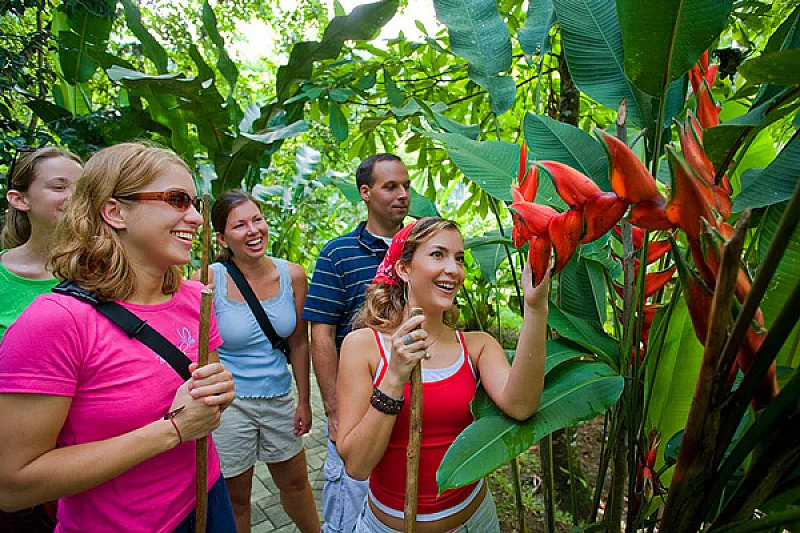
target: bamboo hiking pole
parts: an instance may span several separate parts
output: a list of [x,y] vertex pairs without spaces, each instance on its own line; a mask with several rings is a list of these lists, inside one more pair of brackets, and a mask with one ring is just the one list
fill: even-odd
[[[207,435],[196,441],[196,520],[195,533],[202,533],[206,532],[207,512]],[[201,293],[200,323],[198,359],[198,368],[208,364],[208,354],[210,330],[210,317],[213,292],[205,286]],[[203,222],[202,245],[201,280],[204,285],[208,285],[208,274],[210,250],[210,239],[211,233],[209,216],[210,212],[210,198],[209,194],[203,194]]]
[[[409,438],[407,450],[406,479],[406,495],[404,509],[404,533],[416,533],[417,529],[416,524],[418,497],[418,483],[422,425],[422,385],[421,362],[418,362],[412,371],[410,385],[409,430]],[[423,314],[423,310],[419,308],[411,308],[411,317]]]

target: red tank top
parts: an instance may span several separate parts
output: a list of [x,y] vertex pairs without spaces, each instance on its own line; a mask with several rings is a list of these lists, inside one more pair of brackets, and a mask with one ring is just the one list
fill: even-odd
[[[419,479],[418,511],[420,515],[443,512],[465,501],[476,487],[476,483],[457,489],[447,490],[439,496],[436,480],[436,472],[447,450],[454,440],[473,420],[468,406],[476,393],[476,381],[462,332],[457,332],[463,355],[460,367],[455,373],[439,381],[423,382],[422,428]],[[371,472],[369,486],[373,496],[380,504],[401,512],[404,508],[406,473],[406,454],[409,432],[409,401],[406,402],[396,420],[385,454]],[[374,382],[379,385],[384,377],[388,361],[379,332],[374,331],[383,363]],[[410,386],[407,382],[403,391],[403,396],[410,399]]]

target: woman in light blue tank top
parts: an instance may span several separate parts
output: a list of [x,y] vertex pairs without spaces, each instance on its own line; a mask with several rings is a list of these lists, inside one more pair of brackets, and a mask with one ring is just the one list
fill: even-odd
[[[239,533],[250,532],[252,480],[255,462],[259,460],[266,463],[280,492],[280,500],[286,512],[303,533],[318,533],[321,527],[308,476],[301,436],[310,430],[311,420],[308,335],[306,322],[300,319],[307,290],[307,277],[302,267],[284,260],[267,256],[268,228],[257,201],[244,190],[231,190],[219,196],[212,207],[211,220],[222,251],[210,267],[209,282],[214,284],[215,315],[224,344],[218,350],[220,359],[233,376],[237,399],[223,414],[220,426],[213,434],[220,458],[222,469],[230,494]],[[277,334],[287,339],[291,354],[289,362],[283,352],[273,346],[227,271],[224,261],[233,261],[240,270],[255,294]],[[298,401],[296,407],[291,389],[292,373],[296,383]]]

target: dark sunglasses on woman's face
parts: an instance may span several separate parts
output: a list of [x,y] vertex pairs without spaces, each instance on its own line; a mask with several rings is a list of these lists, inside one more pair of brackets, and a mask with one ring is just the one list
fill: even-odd
[[161,192],[143,192],[114,196],[113,197],[117,199],[131,201],[154,200],[163,201],[179,211],[186,211],[192,205],[198,212],[202,212],[203,204],[203,199],[199,196],[191,197],[187,192],[177,189],[172,189]]

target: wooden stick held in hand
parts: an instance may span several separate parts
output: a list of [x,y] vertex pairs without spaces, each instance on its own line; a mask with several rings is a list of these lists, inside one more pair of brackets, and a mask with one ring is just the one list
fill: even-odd
[[[207,518],[207,437],[196,440],[196,533],[205,533]],[[200,323],[198,357],[198,368],[208,364],[211,304],[213,297],[213,292],[207,288],[203,288],[201,295]],[[210,250],[210,240],[211,230],[209,217],[210,213],[210,198],[209,194],[203,194],[203,222],[202,247],[201,280],[204,285],[208,285],[208,274]]]
[[[416,522],[418,498],[418,483],[422,425],[422,385],[421,362],[418,362],[412,371],[410,383],[409,439],[407,448],[406,483],[406,496],[404,510],[404,533],[413,533],[417,531]],[[421,315],[425,312],[420,308],[411,308],[411,317]]]

